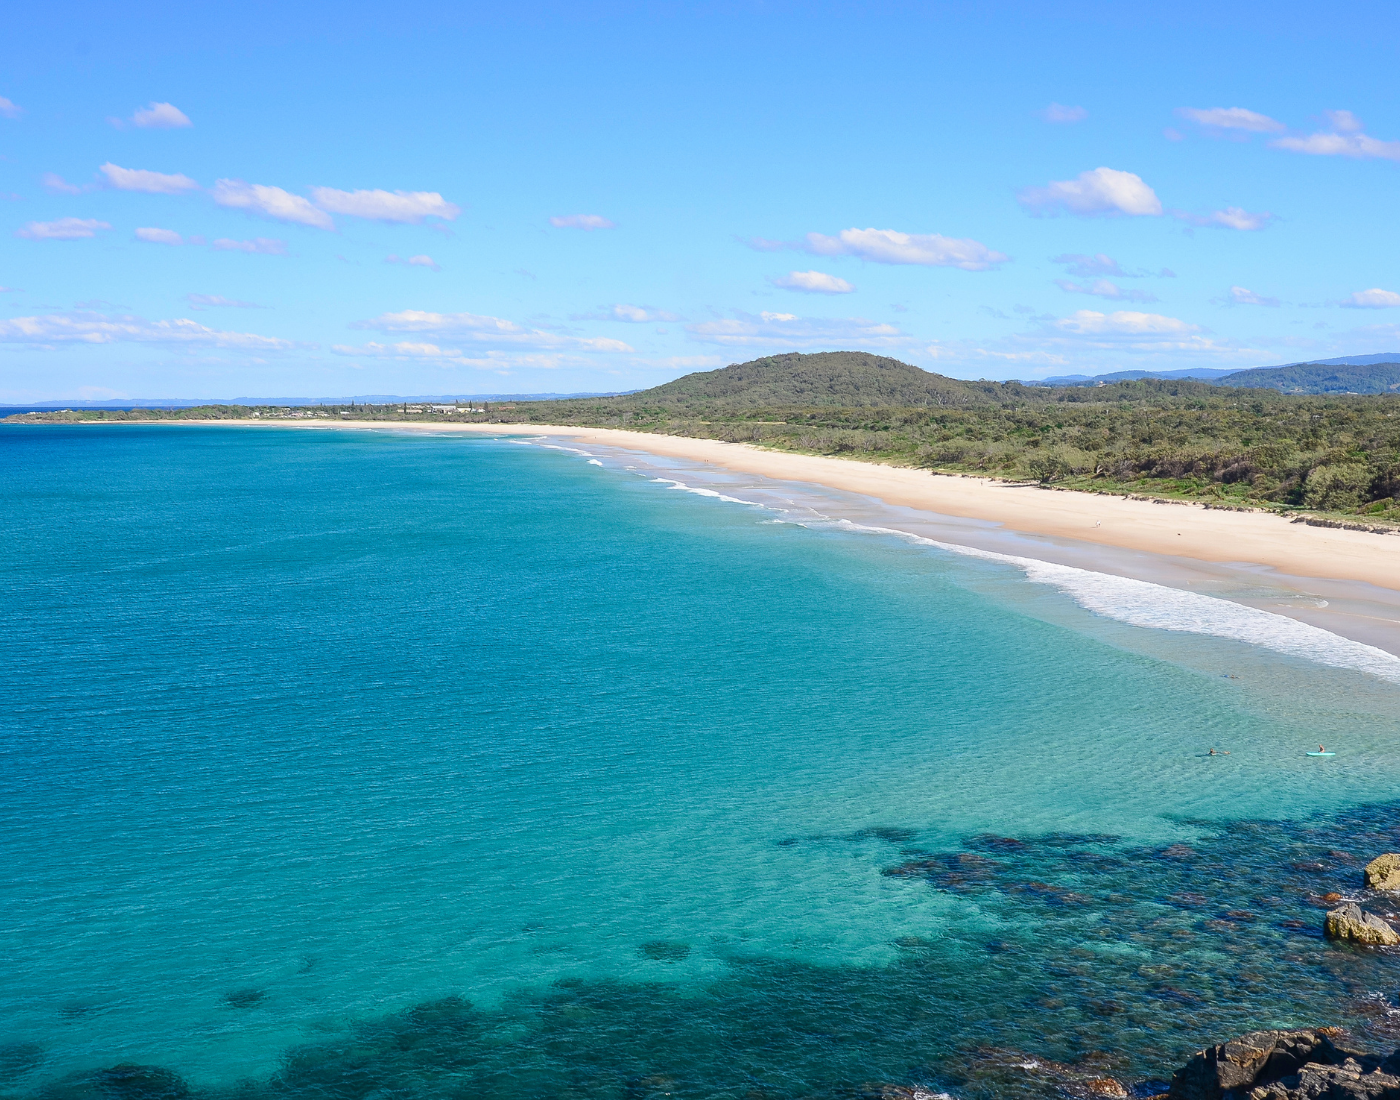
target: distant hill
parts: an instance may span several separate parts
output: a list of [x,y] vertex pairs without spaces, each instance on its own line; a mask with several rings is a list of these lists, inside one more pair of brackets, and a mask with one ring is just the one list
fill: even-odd
[[1090,376],[1080,374],[1053,377],[1040,380],[1032,384],[1047,386],[1070,385],[1080,385],[1128,381],[1152,378],[1173,380],[1192,379],[1212,381],[1234,373],[1236,369],[1196,368],[1167,371],[1130,370]]
[[629,401],[652,406],[711,406],[728,409],[837,406],[842,407],[890,407],[957,406],[998,403],[1025,390],[1019,383],[971,382],[949,378],[888,357],[861,352],[784,353],[705,372],[692,373],[674,381],[630,396]]
[[1400,361],[1377,361],[1359,365],[1320,363],[1305,363],[1269,368],[1258,368],[1234,372],[1216,383],[1224,386],[1274,389],[1284,393],[1309,395],[1332,394],[1369,394],[1400,393]]

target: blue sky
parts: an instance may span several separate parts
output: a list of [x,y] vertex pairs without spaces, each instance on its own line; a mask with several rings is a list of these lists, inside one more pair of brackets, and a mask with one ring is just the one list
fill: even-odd
[[632,389],[781,350],[866,349],[959,377],[1022,378],[1134,368],[1240,367],[1400,349],[1399,106],[1395,77],[1400,24],[1394,5],[1356,3],[1327,13],[1305,4],[531,4],[77,5],[12,6],[0,58],[0,400],[593,391]]

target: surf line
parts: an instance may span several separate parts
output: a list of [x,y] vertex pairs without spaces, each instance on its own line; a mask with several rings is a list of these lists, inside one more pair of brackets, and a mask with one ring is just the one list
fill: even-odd
[[1021,570],[1030,581],[1059,589],[1087,610],[1134,626],[1219,637],[1244,642],[1318,664],[1368,673],[1388,682],[1400,684],[1400,657],[1374,646],[1348,639],[1319,627],[1243,604],[1146,581],[940,541],[895,529],[866,525],[843,519],[837,525],[874,534],[894,535],[911,542],[970,557],[1010,565]]

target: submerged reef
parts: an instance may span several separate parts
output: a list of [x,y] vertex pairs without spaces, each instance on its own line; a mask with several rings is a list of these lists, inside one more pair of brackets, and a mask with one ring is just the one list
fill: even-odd
[[[918,831],[894,825],[847,835],[775,838],[774,844],[813,845],[861,857],[888,891],[934,890],[949,902],[948,919],[923,933],[898,936],[887,964],[833,966],[748,954],[732,942],[648,940],[635,945],[639,959],[674,966],[695,955],[721,960],[720,977],[698,986],[671,981],[663,964],[653,982],[573,978],[514,994],[489,1010],[452,996],[368,1020],[286,1051],[271,1078],[217,1089],[188,1085],[175,1068],[125,1063],[45,1081],[41,1049],[11,1049],[4,1096],[65,1100],[586,1100],[758,1100],[800,1097],[885,1100],[1038,1100],[1171,1094],[1174,1100],[1299,1100],[1316,1096],[1391,1098],[1395,1061],[1379,1053],[1400,1045],[1400,1007],[1394,999],[1400,950],[1325,939],[1327,913],[1360,902],[1381,921],[1396,920],[1400,894],[1366,889],[1364,870],[1379,854],[1400,850],[1400,806],[1382,805],[1297,821],[1185,822],[1190,842],[1137,847],[1107,835],[969,836],[954,847],[920,846]],[[224,993],[232,1022],[243,1008],[276,1003],[273,988]],[[1220,1074],[1229,1066],[1254,1068],[1238,1080]]]

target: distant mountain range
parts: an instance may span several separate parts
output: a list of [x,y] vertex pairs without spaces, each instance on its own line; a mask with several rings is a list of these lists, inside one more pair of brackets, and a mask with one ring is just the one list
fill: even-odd
[[1194,379],[1219,385],[1250,388],[1266,388],[1292,394],[1365,394],[1400,393],[1400,352],[1354,356],[1269,367],[1229,370],[1210,368],[1194,368],[1171,371],[1123,371],[1094,376],[1071,375],[1048,378],[1031,384],[1046,386],[1086,386],[1140,379]]

